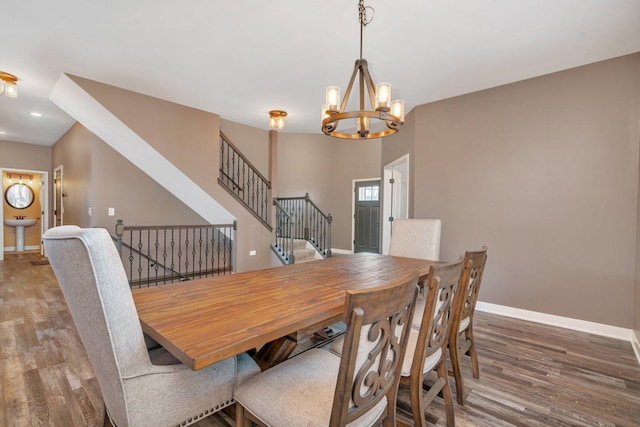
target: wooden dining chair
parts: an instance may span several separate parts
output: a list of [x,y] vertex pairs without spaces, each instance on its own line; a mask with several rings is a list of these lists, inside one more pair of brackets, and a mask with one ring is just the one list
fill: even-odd
[[417,274],[393,280],[385,285],[346,291],[344,320],[347,325],[344,350],[342,357],[321,349],[309,350],[261,373],[239,386],[236,392],[237,410],[236,422],[239,427],[248,426],[253,422],[263,426],[284,427],[369,426],[374,425],[395,426],[396,402],[400,370],[404,356],[417,292]]
[[234,393],[236,386],[261,371],[246,353],[229,358],[201,370],[194,371],[176,359],[161,347],[149,351],[146,344],[123,266],[111,237],[105,229],[96,228],[84,229],[74,226],[63,226],[50,229],[43,236],[45,249],[94,372],[105,404],[105,426],[111,423],[116,427],[153,426],[187,426],[234,403]]
[[456,398],[459,404],[464,404],[464,386],[461,368],[460,359],[465,355],[470,355],[473,378],[479,379],[479,368],[473,330],[473,318],[487,257],[487,248],[483,247],[481,251],[465,252],[464,263],[463,282],[460,289],[461,300],[455,313],[449,339],[449,351],[456,388]]
[[[444,401],[447,421],[447,426],[451,427],[455,425],[453,400],[448,380],[446,353],[450,330],[456,308],[456,293],[459,288],[462,277],[463,264],[461,260],[456,262],[431,267],[425,288],[426,294],[425,311],[419,330],[411,328],[408,345],[401,372],[400,387],[408,387],[411,405],[407,406],[405,401],[398,401],[398,411],[404,415],[410,415],[415,426],[426,426],[425,410],[440,392]],[[436,381],[430,384],[425,394],[427,376],[433,371],[436,375]]]
[[[397,219],[393,221],[393,228],[390,241],[389,255],[412,258],[439,261],[440,245],[442,223],[440,219]],[[415,313],[412,323],[414,328],[419,328],[424,310],[425,298],[422,291],[417,298]]]

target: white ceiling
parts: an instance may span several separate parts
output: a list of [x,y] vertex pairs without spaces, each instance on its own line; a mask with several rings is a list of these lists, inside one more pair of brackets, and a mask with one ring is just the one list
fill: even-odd
[[[223,118],[264,129],[268,128],[268,110],[285,109],[289,114],[284,131],[320,133],[320,107],[324,102],[324,88],[336,84],[344,91],[359,53],[359,25],[357,21],[357,0],[242,0],[234,1],[192,0],[185,2],[161,0],[58,0],[54,1],[20,0],[2,8],[0,70],[18,75],[20,96],[17,100],[0,95],[0,133],[0,139],[51,146],[74,122],[47,98],[60,74],[69,73],[219,114]],[[368,0],[364,3],[376,9],[372,23],[365,28],[364,53],[374,80],[392,82],[394,98],[405,98],[408,112],[417,105],[640,51],[640,0]],[[45,114],[39,120],[28,114],[31,110]]]

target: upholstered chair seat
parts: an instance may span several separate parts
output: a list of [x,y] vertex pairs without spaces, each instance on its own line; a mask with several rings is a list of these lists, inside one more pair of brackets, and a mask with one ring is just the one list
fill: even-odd
[[399,379],[407,343],[417,290],[417,276],[396,279],[385,285],[366,289],[347,291],[344,320],[347,325],[341,357],[325,350],[313,349],[305,352],[267,370],[243,383],[236,392],[237,408],[236,422],[239,427],[248,427],[251,422],[264,426],[279,427],[329,427],[347,426],[354,427],[380,425],[395,426],[396,404]]
[[44,246],[97,379],[109,418],[116,427],[153,426],[185,426],[234,403],[234,392],[239,385],[258,373],[260,369],[246,353],[229,358],[196,372],[180,362],[161,347],[148,349],[149,340],[145,340],[122,263],[110,235],[103,228],[84,229],[74,226],[63,226],[48,230],[43,236]]
[[[329,426],[340,362],[340,356],[318,349],[312,349],[300,356],[295,357],[269,369],[268,373],[257,377],[241,386],[236,394],[236,399],[264,425],[278,427],[293,426],[324,427]],[[382,415],[387,405],[386,399],[382,399],[377,405],[364,416],[352,422],[348,426],[372,426]]]

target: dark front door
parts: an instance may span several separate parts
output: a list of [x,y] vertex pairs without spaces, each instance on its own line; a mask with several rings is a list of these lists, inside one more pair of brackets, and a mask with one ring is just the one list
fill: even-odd
[[380,180],[373,181],[356,182],[355,193],[355,217],[354,248],[354,252],[368,252],[379,253],[379,229],[380,207]]

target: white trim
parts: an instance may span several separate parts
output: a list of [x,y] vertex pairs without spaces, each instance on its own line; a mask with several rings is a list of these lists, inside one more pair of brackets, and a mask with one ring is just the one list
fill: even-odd
[[631,343],[635,354],[639,364],[640,364],[640,339],[636,333],[632,331],[632,336]]
[[[42,248],[38,245],[29,245],[31,246],[26,246],[24,247],[24,251],[31,251],[38,250],[38,251]],[[17,252],[16,251],[16,247],[14,246],[10,246],[8,247],[4,247],[4,251],[6,252],[19,253]]]
[[629,329],[587,321],[554,315],[505,306],[477,301],[476,310],[534,322],[593,334],[628,341],[632,341],[633,331]]
[[[380,253],[387,255],[390,247],[391,225],[388,219],[391,215],[394,202],[390,197],[392,185],[388,182],[393,176],[394,168],[404,165],[406,166],[406,176],[401,178],[400,184],[395,184],[401,193],[400,197],[405,196],[405,203],[403,207],[406,212],[393,212],[395,218],[408,218],[409,214],[410,180],[410,155],[407,153],[390,163],[384,166],[383,170],[382,195],[382,221],[381,232]],[[406,188],[402,184],[402,179],[406,179]]]
[[353,250],[341,249],[332,248],[331,251],[332,253],[348,255],[346,254],[353,254]]

